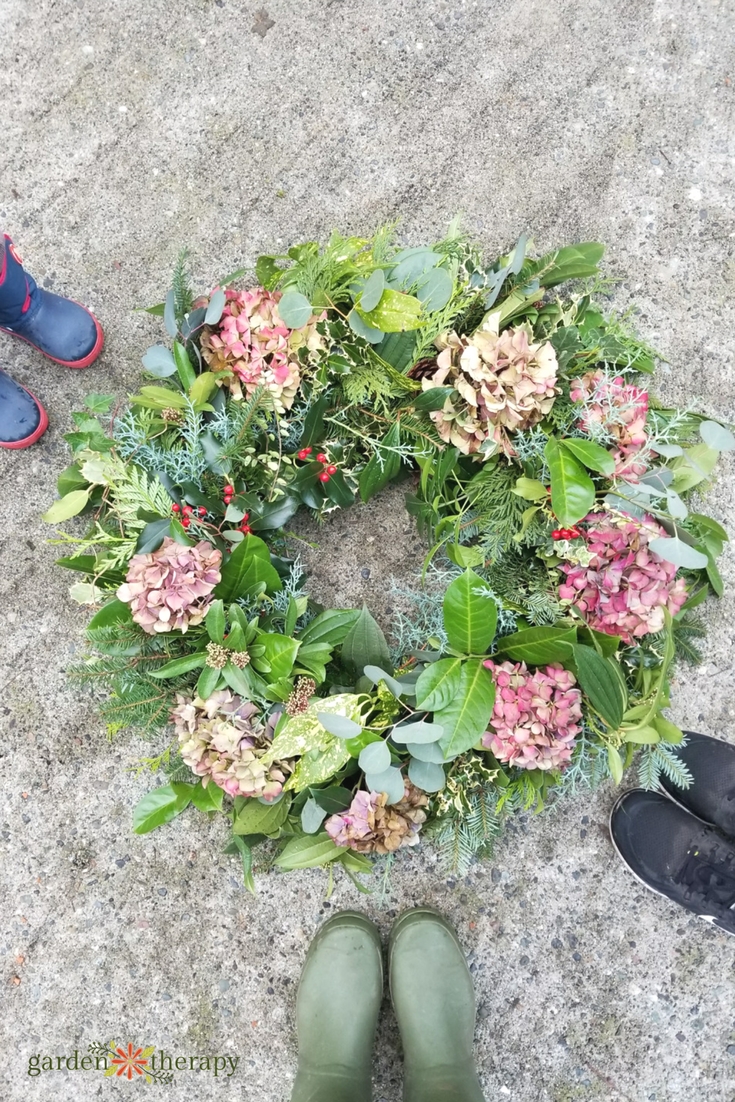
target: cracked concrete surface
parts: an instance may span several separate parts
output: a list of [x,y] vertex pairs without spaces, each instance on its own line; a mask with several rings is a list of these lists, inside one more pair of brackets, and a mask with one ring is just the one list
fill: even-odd
[[[62,435],[86,390],[124,393],[135,383],[141,352],[158,337],[157,323],[133,308],[160,300],[176,253],[187,244],[202,287],[265,251],[338,228],[359,231],[398,215],[410,244],[439,233],[457,209],[491,254],[530,227],[540,248],[596,237],[606,240],[616,306],[639,305],[639,328],[667,357],[657,379],[662,397],[735,419],[732,297],[735,287],[733,7],[718,0],[562,0],[550,5],[509,0],[402,0],[213,2],[0,0],[1,88],[0,219],[43,284],[88,302],[106,325],[107,347],[99,363],[82,375],[55,367],[5,338],[0,363],[39,395],[51,412],[52,429],[35,449],[0,455],[0,614],[2,1070],[2,1102],[85,1102],[137,1089],[87,1071],[27,1075],[29,1055],[83,1052],[92,1040],[128,1040],[183,1054],[234,1054],[241,1060],[231,1079],[181,1070],[168,1097],[281,1102],[294,1074],[293,993],[306,946],[323,916],[345,906],[364,906],[386,932],[401,907],[427,901],[448,912],[468,952],[478,992],[477,1056],[487,1097],[523,1102],[589,1100],[732,1102],[735,1097],[735,943],[642,889],[618,864],[606,836],[611,787],[520,824],[459,884],[440,874],[428,847],[397,863],[388,894],[362,897],[341,878],[328,901],[322,872],[261,877],[257,899],[244,894],[235,864],[219,855],[225,828],[190,816],[143,839],[131,836],[129,812],[150,781],[129,770],[148,745],[122,734],[109,744],[91,698],[71,690],[63,670],[79,649],[85,616],[71,604],[41,517],[67,459]],[[349,604],[365,599],[386,620],[388,576],[409,570],[416,540],[397,493],[387,493],[366,512],[339,517],[316,534],[313,591]],[[682,723],[735,739],[732,642],[734,562],[728,551],[723,566],[729,593],[706,608],[711,630],[703,666],[678,671],[672,715]],[[400,1098],[400,1057],[395,1025],[386,1011],[376,1057],[375,1098],[387,1102]],[[732,461],[707,499],[708,510],[726,525],[733,517]]]

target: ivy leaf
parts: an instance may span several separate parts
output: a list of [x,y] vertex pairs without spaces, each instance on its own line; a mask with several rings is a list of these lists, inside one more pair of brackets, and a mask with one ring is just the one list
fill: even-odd
[[341,656],[343,664],[356,672],[360,677],[366,665],[374,665],[390,671],[393,669],[387,642],[383,632],[364,604],[361,612],[345,638],[342,647]]
[[479,576],[468,568],[463,575],[450,584],[445,593],[443,603],[444,623],[450,645],[465,654],[486,652],[495,635],[497,623],[497,606],[493,599],[475,591],[484,584]]
[[170,821],[181,813],[190,804],[194,785],[178,783],[157,788],[146,794],[137,804],[133,813],[133,829],[136,834],[144,834]]
[[495,700],[495,683],[489,671],[484,667],[482,658],[463,663],[457,695],[446,707],[434,713],[434,720],[445,728],[440,743],[446,760],[450,760],[474,746],[487,727],[491,717]]
[[568,450],[562,447],[556,438],[550,436],[545,448],[545,457],[549,468],[551,485],[551,503],[554,514],[563,526],[570,526],[581,520],[593,507],[595,499],[595,487],[584,468]]

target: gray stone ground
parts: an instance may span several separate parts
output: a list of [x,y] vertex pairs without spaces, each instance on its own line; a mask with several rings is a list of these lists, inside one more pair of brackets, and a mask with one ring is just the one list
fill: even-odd
[[[27,1076],[31,1053],[63,1054],[97,1039],[133,1040],[180,1053],[234,1054],[241,1062],[230,1080],[181,1071],[167,1097],[281,1102],[294,1070],[293,993],[306,946],[322,918],[344,906],[365,906],[385,932],[404,906],[430,901],[454,919],[472,962],[479,1000],[477,1054],[488,1099],[730,1102],[735,1096],[735,943],[638,887],[613,856],[606,832],[610,787],[522,825],[459,885],[439,875],[430,850],[411,855],[396,867],[387,899],[361,897],[342,879],[328,902],[322,873],[263,877],[256,900],[243,892],[235,865],[218,854],[224,828],[192,816],[141,840],[130,833],[130,808],[150,782],[127,771],[145,747],[125,735],[108,744],[93,701],[70,690],[63,669],[79,648],[85,616],[71,605],[41,518],[67,456],[61,436],[86,390],[124,392],[135,383],[141,353],[157,336],[156,322],[132,310],[160,298],[179,247],[190,244],[202,286],[261,252],[338,227],[360,231],[399,214],[409,243],[440,232],[457,209],[492,252],[532,227],[540,248],[597,236],[609,242],[608,272],[622,276],[614,301],[640,304],[640,328],[669,358],[658,379],[663,395],[735,419],[731,296],[735,290],[733,186],[734,15],[724,0],[533,3],[514,0],[354,2],[257,0],[116,1],[0,0],[1,96],[0,218],[44,284],[94,306],[107,328],[107,348],[99,363],[82,376],[50,366],[27,348],[2,341],[1,364],[34,389],[51,410],[52,429],[33,451],[0,455],[2,494],[0,716],[2,727],[2,1102],[80,1102],[139,1091],[87,1071]],[[417,541],[395,495],[320,531],[314,590],[334,603],[366,600],[386,619],[388,575],[406,570]],[[735,560],[725,556],[728,597],[707,610],[711,625],[705,665],[678,674],[673,715],[682,722],[734,737],[732,631]],[[388,1012],[381,1030],[374,1091],[381,1102],[400,1098],[400,1059],[395,1027]],[[725,523],[733,508],[731,463],[706,504]]]

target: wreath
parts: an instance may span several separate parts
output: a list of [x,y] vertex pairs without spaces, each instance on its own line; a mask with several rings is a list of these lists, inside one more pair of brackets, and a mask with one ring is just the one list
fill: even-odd
[[[57,536],[74,551],[58,563],[82,574],[71,597],[95,610],[86,632],[90,653],[69,672],[77,681],[108,691],[103,709],[110,733],[132,726],[165,739],[164,749],[140,765],[167,776],[134,808],[133,829],[142,835],[193,807],[206,815],[226,814],[232,828],[226,851],[241,856],[246,886],[253,888],[253,855],[282,870],[340,865],[352,879],[371,870],[374,855],[392,855],[429,833],[458,872],[489,851],[504,818],[610,776],[618,784],[637,751],[639,782],[652,788],[662,772],[685,787],[690,779],[675,750],[684,735],[665,715],[674,656],[696,662],[703,627],[694,610],[723,584],[715,562],[728,536],[717,522],[687,504],[710,480],[720,451],[735,448],[730,430],[694,411],[663,408],[647,389],[657,356],[622,317],[601,306],[609,285],[598,274],[603,245],[579,243],[533,259],[525,237],[491,265],[456,226],[431,247],[398,248],[391,226],[367,239],[337,235],[258,259],[250,287],[237,290],[238,271],[204,297],[193,297],[185,254],[180,257],[166,302],[147,311],[162,318],[171,342],[151,347],[142,358],[149,380],[121,406],[110,396],[90,395],[66,438],[74,454],[45,520],[55,524],[86,514],[89,527]],[[386,636],[368,610],[322,608],[309,599],[287,524],[302,506],[318,517],[368,499],[396,479],[405,479],[407,507],[429,547],[412,606]]]

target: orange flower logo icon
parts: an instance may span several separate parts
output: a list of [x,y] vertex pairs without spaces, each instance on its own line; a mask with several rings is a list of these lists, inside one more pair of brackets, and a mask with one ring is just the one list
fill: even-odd
[[119,1045],[115,1050],[115,1054],[112,1058],[107,1074],[113,1074],[117,1077],[126,1077],[129,1081],[133,1079],[134,1075],[147,1077],[147,1070],[148,1060],[146,1051],[140,1046],[136,1050],[131,1042],[127,1044],[127,1051]]

